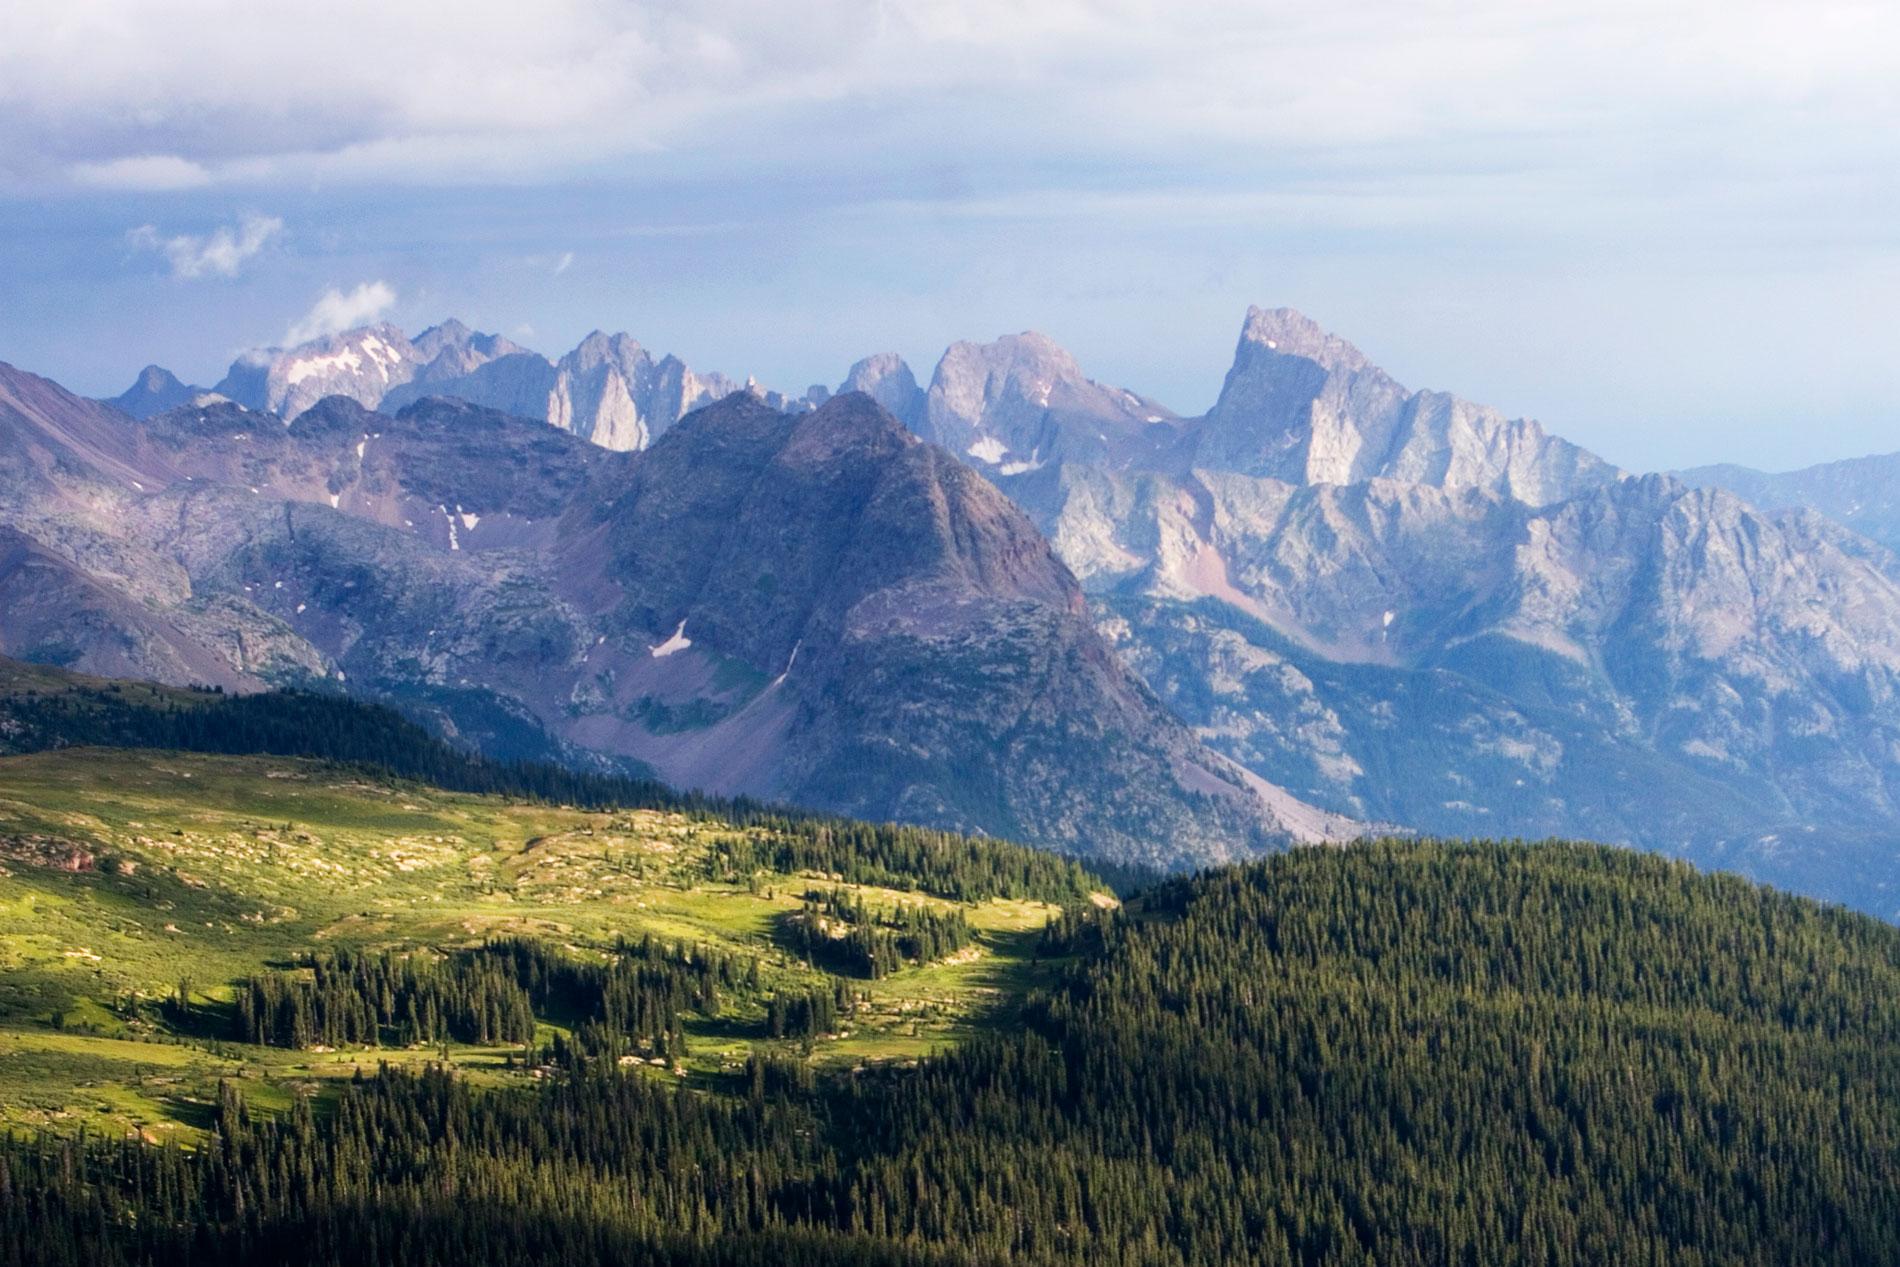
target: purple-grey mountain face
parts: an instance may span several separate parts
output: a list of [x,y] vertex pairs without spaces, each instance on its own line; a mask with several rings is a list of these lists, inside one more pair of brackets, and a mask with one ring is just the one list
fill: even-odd
[[1534,421],[1506,419],[1496,411],[1444,393],[1408,391],[1368,361],[1360,351],[1291,309],[1249,309],[1235,357],[1218,400],[1200,426],[1193,452],[1194,466],[1274,478],[1296,484],[1351,484],[1378,477],[1438,487],[1481,487],[1532,504],[1544,504],[1617,479],[1617,469],[1581,448],[1546,433]]
[[120,395],[104,402],[137,419],[145,419],[162,412],[188,404],[211,394],[209,389],[185,385],[169,371],[157,365],[148,365],[140,373],[130,388]]
[[1457,834],[1574,835],[1660,848],[1894,915],[1900,897],[1900,565],[1884,550],[1813,514],[1766,513],[1730,494],[1699,492],[1666,477],[1635,479],[1537,427],[1442,394],[1407,392],[1353,347],[1292,312],[1251,310],[1219,402],[1206,418],[1179,422],[1180,446],[1150,462],[1065,461],[1030,480],[998,480],[1035,516],[1098,605],[1103,630],[1158,693],[1214,747],[1315,804],[1362,818]]
[[925,395],[908,364],[897,353],[883,353],[861,359],[852,365],[838,391],[840,395],[852,392],[860,392],[869,396],[913,431],[922,433],[925,425],[927,404]]
[[1812,510],[1834,520],[1891,549],[1900,550],[1900,452],[1832,462],[1784,473],[1769,473],[1733,465],[1706,466],[1677,473],[1682,480],[1695,486],[1724,488],[1763,508]]
[[1023,476],[1060,463],[1100,463],[1115,467],[1154,460],[1177,443],[1175,415],[1160,404],[1125,390],[1103,386],[1086,378],[1072,357],[1046,337],[1032,332],[1004,337],[990,344],[957,343],[948,348],[936,370],[924,404],[923,435],[960,455],[990,475],[1003,478]]
[[1094,627],[1077,584],[1030,522],[991,485],[856,393],[793,416],[745,392],[689,416],[642,453],[614,453],[558,429],[457,401],[426,398],[391,416],[334,395],[289,421],[227,401],[184,407],[139,423],[24,374],[0,370],[0,443],[15,460],[1,489],[0,650],[78,668],[247,687],[320,676],[408,705],[498,749],[538,725],[569,751],[640,761],[676,782],[1087,848],[1107,857],[1200,862],[1348,832],[1352,824],[1306,807],[1205,747],[1125,668]]

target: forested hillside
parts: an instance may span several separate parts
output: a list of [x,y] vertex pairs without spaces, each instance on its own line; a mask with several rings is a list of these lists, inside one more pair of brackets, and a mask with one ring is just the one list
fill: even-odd
[[330,1112],[255,1110],[227,1086],[195,1151],[89,1139],[18,1139],[5,1151],[0,1248],[8,1260],[84,1264],[256,1261],[318,1264],[593,1263],[1686,1263],[1891,1262],[1900,1256],[1900,1189],[1892,1183],[1900,1113],[1900,932],[1872,920],[1641,855],[1586,846],[1388,842],[1293,853],[1164,885],[1117,913],[1078,909],[1043,935],[1041,953],[1067,964],[1020,1018],[911,1068],[819,1069],[792,1059],[755,1059],[725,1086],[681,1092],[570,1048],[546,1087],[483,1089],[442,1070],[394,1071],[351,1084]]

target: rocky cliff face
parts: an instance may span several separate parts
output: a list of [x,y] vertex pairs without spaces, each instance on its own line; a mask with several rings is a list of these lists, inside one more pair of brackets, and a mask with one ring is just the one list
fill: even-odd
[[1544,432],[1534,421],[1506,419],[1495,411],[1444,393],[1408,391],[1368,361],[1362,352],[1291,309],[1250,309],[1219,400],[1199,428],[1192,462],[1197,466],[1306,484],[1349,484],[1382,477],[1435,486],[1481,488],[1542,505],[1617,478],[1617,470],[1586,451]]
[[808,802],[1040,838],[1087,840],[1122,857],[1163,857],[1165,838],[1200,855],[1236,856],[1276,836],[1308,837],[1342,830],[1209,756],[1124,668],[1091,627],[1079,588],[1030,523],[991,486],[937,448],[921,443],[866,396],[850,394],[794,419],[741,394],[693,416],[640,458],[617,495],[569,519],[559,574],[567,592],[615,592],[614,630],[654,637],[646,663],[615,672],[593,732],[643,708],[673,716],[705,699],[696,683],[739,682],[708,731],[733,737],[716,747],[694,728],[644,742],[639,753],[663,770],[695,771],[708,758],[733,771],[734,754],[754,749],[775,793]]
[[1203,482],[1204,514],[1156,515],[1152,567],[1119,587],[1113,633],[1160,692],[1218,748],[1320,803],[1435,830],[1584,834],[1613,841],[1742,853],[1802,823],[1831,822],[1865,832],[1889,820],[1900,792],[1900,592],[1885,554],[1817,516],[1769,516],[1724,493],[1699,492],[1661,476],[1620,482],[1541,509],[1476,490],[1436,490],[1387,482],[1305,487],[1211,474]]
[[839,395],[856,392],[868,395],[907,427],[922,434],[927,414],[926,396],[908,364],[896,353],[883,353],[861,359],[852,365],[838,391]]
[[558,429],[431,397],[390,416],[332,396],[290,421],[225,401],[175,410],[141,424],[11,372],[15,407],[0,438],[30,456],[6,501],[0,649],[92,671],[247,686],[321,676],[410,706],[498,750],[538,727],[569,748],[640,762],[681,784],[789,798],[866,815],[957,826],[1153,861],[1212,860],[1351,831],[1351,824],[1308,808],[1201,745],[1122,664],[1097,634],[1075,580],[1019,511],[975,473],[915,437],[863,394],[794,417],[743,391],[689,417],[640,454],[610,452]]
[[558,363],[547,409],[548,422],[615,451],[643,449],[688,412],[732,393],[738,386],[721,375],[697,376],[674,356],[657,360],[627,335],[608,336],[596,331]]
[[[1780,514],[1662,477],[1635,479],[1538,427],[1447,395],[1405,390],[1354,347],[1293,312],[1250,310],[1220,400],[1205,419],[1172,421],[1173,448],[1047,462],[1032,478],[968,457],[1033,514],[1104,612],[1102,629],[1170,706],[1212,746],[1312,802],[1346,814],[1444,832],[1579,835],[1665,849],[1890,913],[1900,910],[1900,868],[1891,863],[1900,762],[1895,702],[1900,683],[1900,575],[1887,552],[1815,515]],[[939,376],[966,386],[953,400],[1014,400],[1008,377],[966,372],[972,354],[954,348]],[[1038,348],[1033,363],[1073,382],[1063,357]],[[1879,505],[1869,486],[1848,504]]]
[[1175,441],[1175,415],[1158,403],[1125,390],[1107,387],[1086,378],[1070,355],[1045,336],[1028,331],[987,344],[957,343],[948,348],[936,369],[924,405],[922,434],[997,478],[1019,477],[1064,462],[1121,465],[1168,451]]
[[214,391],[251,409],[273,412],[290,421],[323,398],[342,395],[369,407],[377,405],[389,391],[413,379],[426,362],[401,330],[385,323],[326,337],[283,352],[275,349],[249,353],[237,360]]

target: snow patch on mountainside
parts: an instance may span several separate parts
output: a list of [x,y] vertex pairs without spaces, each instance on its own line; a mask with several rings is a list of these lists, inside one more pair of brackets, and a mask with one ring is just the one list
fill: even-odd
[[1008,451],[1003,442],[994,437],[984,437],[969,446],[966,453],[989,465],[996,465],[1002,462]]
[[343,369],[353,373],[361,368],[362,360],[354,350],[347,347],[331,355],[301,358],[291,363],[286,369],[285,376],[287,383],[294,385],[318,374],[332,370]]
[[684,636],[686,620],[682,619],[674,634],[663,642],[650,648],[650,654],[655,658],[667,657],[692,646],[692,641]]

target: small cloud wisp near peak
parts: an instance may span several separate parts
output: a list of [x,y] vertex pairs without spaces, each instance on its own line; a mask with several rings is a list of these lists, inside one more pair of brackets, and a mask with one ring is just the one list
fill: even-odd
[[362,283],[346,292],[334,287],[328,288],[305,315],[289,326],[284,337],[286,345],[295,345],[377,321],[396,303],[396,291],[383,280]]

